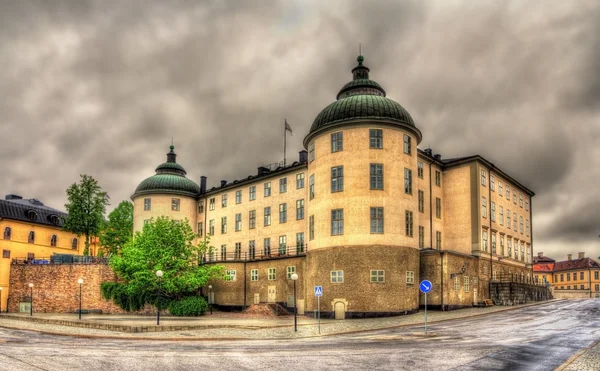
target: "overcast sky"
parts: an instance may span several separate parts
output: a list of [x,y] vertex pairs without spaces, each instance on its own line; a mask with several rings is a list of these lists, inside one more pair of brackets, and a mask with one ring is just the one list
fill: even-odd
[[197,183],[201,175],[208,176],[210,186],[255,174],[257,166],[282,160],[282,124],[285,116],[295,133],[288,140],[288,159],[295,160],[313,120],[350,78],[360,43],[372,78],[410,112],[423,136],[420,149],[430,147],[445,158],[480,154],[534,191],[534,250],[561,260],[582,250],[597,259],[600,249],[600,1],[527,0],[523,1],[291,1],[120,1],[24,1],[0,0],[0,192],[38,198],[49,206],[64,210],[66,188],[84,173],[94,176],[111,197],[111,208],[130,197],[139,182],[152,175],[174,139],[179,161]]

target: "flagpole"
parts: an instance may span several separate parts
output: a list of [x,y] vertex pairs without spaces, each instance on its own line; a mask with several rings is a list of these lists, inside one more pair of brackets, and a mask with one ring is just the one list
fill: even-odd
[[285,120],[284,123],[284,168],[286,165],[286,147],[287,129],[285,124]]

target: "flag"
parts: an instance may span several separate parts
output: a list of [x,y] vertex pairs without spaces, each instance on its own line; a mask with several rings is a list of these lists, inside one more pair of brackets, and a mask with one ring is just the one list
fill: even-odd
[[290,126],[287,122],[286,118],[285,120],[285,129],[286,131],[290,131],[291,134],[293,134],[292,128]]

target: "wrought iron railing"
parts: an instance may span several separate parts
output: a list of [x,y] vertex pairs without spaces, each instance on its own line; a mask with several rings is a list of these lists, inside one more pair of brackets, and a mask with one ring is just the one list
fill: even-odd
[[208,263],[222,261],[248,261],[290,257],[305,256],[307,251],[308,245],[304,244],[305,245],[289,246],[283,246],[254,249],[250,248],[244,251],[227,251],[223,252],[219,248],[215,248],[207,253],[203,257],[203,262]]
[[58,255],[54,255],[50,257],[34,258],[12,258],[12,264],[17,264],[21,265],[26,264],[38,265],[55,264],[108,264],[108,258],[104,257],[89,256],[75,255],[65,255],[62,254]]

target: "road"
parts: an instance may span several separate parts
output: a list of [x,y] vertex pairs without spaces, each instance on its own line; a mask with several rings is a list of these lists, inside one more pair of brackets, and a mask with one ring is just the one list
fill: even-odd
[[574,354],[587,347],[600,338],[600,300],[569,300],[483,316],[432,324],[427,329],[435,336],[423,337],[423,327],[408,327],[329,337],[285,340],[210,341],[152,341],[80,338],[48,335],[25,331],[0,328],[0,370],[103,370],[194,370],[198,369],[221,370],[275,370],[279,369],[294,370],[372,370],[553,370]]

